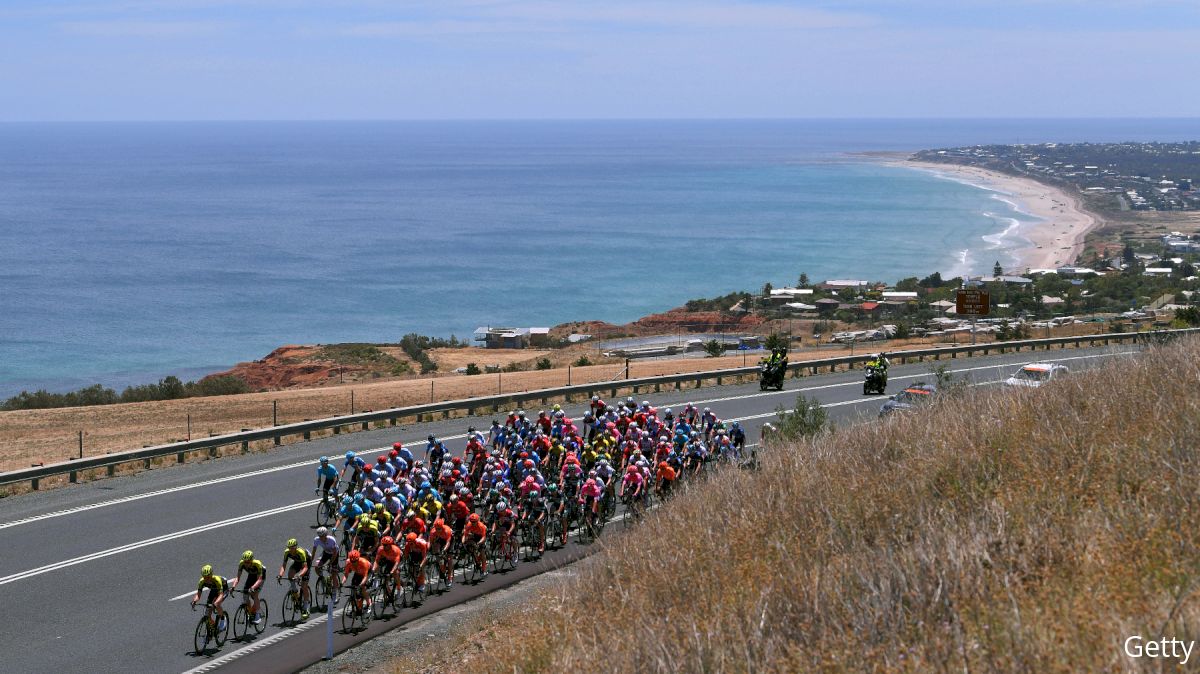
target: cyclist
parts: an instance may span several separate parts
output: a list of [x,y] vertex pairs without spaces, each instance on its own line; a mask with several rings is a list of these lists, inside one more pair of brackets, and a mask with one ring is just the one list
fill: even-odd
[[347,470],[351,473],[348,480],[349,486],[346,492],[350,493],[354,492],[361,477],[363,469],[366,467],[366,462],[362,459],[356,456],[355,452],[351,451],[347,451],[345,455],[345,461],[340,475],[341,481],[347,481]]
[[323,498],[328,499],[332,497],[336,497],[336,489],[339,479],[339,471],[332,465],[331,465],[327,456],[322,456],[319,460],[319,465],[316,471],[317,475],[317,491],[322,493]]
[[539,555],[545,552],[545,525],[547,513],[546,503],[538,489],[533,489],[525,493],[521,510],[521,520],[535,527],[538,535],[538,551]]
[[425,588],[425,579],[424,568],[429,549],[429,543],[423,538],[414,533],[409,533],[406,537],[406,541],[403,551],[405,562],[411,568],[416,565],[416,574],[417,592],[423,592]]
[[447,455],[448,451],[445,445],[433,435],[429,435],[427,439],[427,444],[425,450],[425,460],[428,464],[434,473],[439,472],[443,458]]
[[341,580],[343,584],[348,581],[355,592],[356,599],[355,603],[360,612],[365,611],[370,605],[370,597],[366,590],[372,564],[356,549],[352,549],[348,554],[348,559]]
[[311,600],[308,582],[311,556],[308,551],[299,548],[297,539],[291,538],[286,543],[286,547],[277,578],[277,581],[281,581],[285,573],[285,569],[290,559],[291,567],[286,571],[289,581],[298,578],[300,586],[303,607],[302,618],[306,620],[309,616],[308,609]]
[[624,502],[628,503],[628,507],[633,508],[639,503],[641,494],[645,484],[643,476],[637,465],[631,465],[626,468],[626,473],[621,482],[618,494]]
[[656,470],[656,490],[659,494],[660,498],[668,496],[676,478],[676,471],[667,460],[664,459],[658,463]]
[[380,572],[386,575],[390,575],[395,583],[399,585],[399,562],[401,558],[402,552],[401,548],[396,544],[392,536],[384,536],[381,541],[372,570]]
[[262,563],[254,557],[254,553],[250,550],[245,550],[242,555],[237,570],[237,574],[230,584],[230,590],[236,588],[240,580],[242,572],[246,572],[246,583],[244,587],[249,591],[251,601],[248,611],[251,623],[256,625],[261,624],[261,617],[257,614],[260,590],[265,578],[265,569]]
[[347,495],[343,497],[342,503],[334,529],[341,527],[343,543],[348,550],[351,547],[350,543],[354,530],[359,518],[364,514],[362,508],[356,503],[352,497]]
[[385,503],[380,502],[375,504],[372,515],[373,519],[377,524],[380,532],[388,532],[392,527],[394,518],[393,514],[385,508]]
[[312,548],[309,556],[318,570],[331,568],[335,570],[331,575],[331,581],[335,590],[339,587],[337,570],[340,548],[335,537],[331,535],[328,528],[323,526],[317,529],[317,534],[313,541]]
[[744,428],[740,424],[740,422],[734,421],[729,432],[729,436],[736,452],[740,453],[744,449],[746,440]]
[[464,549],[473,556],[477,566],[484,569],[482,577],[488,576],[485,551],[483,545],[488,535],[488,528],[481,520],[480,516],[476,513],[472,513],[469,517],[463,531],[460,542]]
[[201,577],[191,603],[193,610],[199,600],[204,589],[208,589],[209,593],[205,603],[214,607],[218,621],[217,632],[225,631],[227,616],[221,605],[232,588],[228,580],[221,576],[214,574],[211,565],[206,564],[201,567]]
[[381,534],[381,530],[379,526],[372,517],[365,515],[360,518],[355,531],[355,535],[352,547],[359,550],[361,555],[368,557],[372,556],[379,543]]
[[[450,549],[454,536],[454,530],[443,518],[439,517],[433,523],[429,532],[429,547],[431,554],[442,555],[443,569],[447,568],[452,571],[454,567]],[[452,587],[452,572],[447,580],[447,588]]]

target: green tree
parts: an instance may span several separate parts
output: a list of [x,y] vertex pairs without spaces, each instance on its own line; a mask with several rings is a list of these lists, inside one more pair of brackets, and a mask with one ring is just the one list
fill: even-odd
[[993,272],[993,276],[997,277],[1002,276],[1004,272],[1002,267],[998,261],[994,262]]
[[537,360],[535,366],[537,370],[547,370],[552,368],[552,364],[549,358],[544,357]]
[[481,374],[481,371],[477,364],[473,362],[467,364],[465,370],[465,374],[470,375],[476,375]]
[[719,357],[726,349],[725,344],[714,338],[704,343],[704,349],[708,357]]
[[573,366],[578,367],[589,366],[593,364],[585,354],[573,362]]
[[798,282],[798,288],[809,288],[809,278],[807,274],[803,272],[799,275]]
[[935,272],[919,281],[919,286],[926,288],[939,288],[946,284],[941,275],[940,272]]
[[920,281],[915,277],[908,277],[897,282],[895,286],[898,291],[913,292],[918,291],[921,287]]
[[764,340],[764,347],[770,350],[783,349],[787,349],[790,341],[784,336],[777,333],[773,333]]

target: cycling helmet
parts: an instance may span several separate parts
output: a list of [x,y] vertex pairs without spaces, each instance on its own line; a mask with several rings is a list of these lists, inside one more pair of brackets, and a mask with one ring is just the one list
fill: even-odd
[[497,511],[503,511],[507,510],[508,506],[506,501],[501,500],[497,503],[496,507]]
[[641,406],[644,408],[648,408],[650,405],[649,401],[645,400],[641,401]]
[[590,478],[594,478],[597,476],[597,472],[593,469],[588,471],[588,477]]
[[517,416],[523,418],[525,417],[525,412],[522,410],[518,410],[517,412]]
[[442,478],[450,477],[452,474],[451,470],[447,468],[442,470],[441,475]]
[[[471,513],[468,519],[472,522],[478,522],[480,518],[480,516],[476,513]],[[210,568],[211,571],[211,567],[207,567],[205,568]]]
[[638,472],[638,468],[634,465],[631,465],[627,467],[627,473],[631,473],[630,474]]
[[534,477],[531,475],[527,475],[524,481],[524,482],[528,484],[530,484],[534,483]]
[[417,534],[415,532],[411,532],[407,534],[406,539],[409,542],[415,542],[417,538]]
[[244,561],[248,561],[253,560],[254,556],[253,552],[251,550],[247,550],[242,553],[241,559]]
[[353,460],[356,456],[355,452],[351,451],[347,451],[344,457],[348,460]]
[[425,489],[429,489],[431,488],[431,484],[428,480],[424,481],[420,484],[420,489],[425,490]]
[[382,455],[381,455],[377,457],[377,463],[381,465],[385,464],[387,461],[387,457]]
[[398,458],[399,454],[397,450],[394,449],[389,452],[388,456],[393,459]]
[[328,535],[329,531],[327,527],[322,526],[317,529],[317,535],[323,537]]
[[557,483],[550,483],[547,487],[547,491],[552,494],[558,491],[559,487]]
[[326,464],[330,461],[329,460],[327,456],[324,456],[320,457],[319,462],[322,464]]
[[526,459],[523,464],[525,468],[531,468],[535,465],[532,459]]
[[204,565],[201,569],[201,575],[205,577],[210,577],[213,573],[213,569],[211,565]]
[[354,561],[358,560],[361,556],[360,551],[356,549],[349,551],[348,558],[349,560]]
[[395,542],[393,537],[384,535],[381,540],[381,544],[384,546],[390,546]]
[[376,503],[373,508],[375,512],[379,513],[383,512],[385,506],[381,503]]
[[286,547],[291,548],[298,546],[298,541],[294,538],[290,538],[286,543]]
[[392,449],[397,451],[403,448],[403,444],[400,442],[396,442],[392,444]]
[[436,440],[435,436],[431,434],[427,436],[427,440],[430,442],[435,442]]
[[344,506],[348,506],[354,503],[354,499],[351,495],[347,495],[342,498],[342,503]]
[[703,411],[706,413],[711,412],[711,410],[709,407],[705,407]]

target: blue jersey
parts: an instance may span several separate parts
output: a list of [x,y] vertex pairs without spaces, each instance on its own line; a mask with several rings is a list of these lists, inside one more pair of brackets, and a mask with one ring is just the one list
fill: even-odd
[[338,478],[339,472],[333,465],[326,463],[328,464],[319,465],[316,472],[319,478],[334,479]]
[[363,510],[356,503],[340,508],[339,514],[344,518],[343,527],[344,529],[348,530],[352,529],[354,523],[359,516],[363,514]]

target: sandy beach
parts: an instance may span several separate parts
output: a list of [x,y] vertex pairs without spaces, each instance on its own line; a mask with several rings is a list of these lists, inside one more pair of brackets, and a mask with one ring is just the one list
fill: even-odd
[[974,167],[949,164],[897,160],[896,165],[931,171],[1004,193],[1017,203],[1021,211],[1039,218],[1039,222],[1022,224],[1020,235],[1032,242],[1033,246],[1015,251],[1021,262],[1022,270],[1055,268],[1072,265],[1084,249],[1084,242],[1088,233],[1103,223],[1100,218],[1081,207],[1079,198],[1060,188],[1026,178],[1022,178]]

